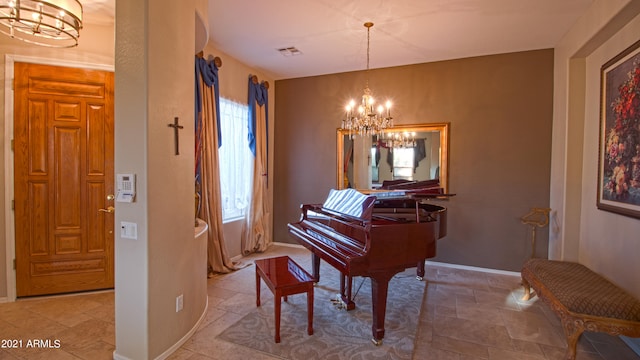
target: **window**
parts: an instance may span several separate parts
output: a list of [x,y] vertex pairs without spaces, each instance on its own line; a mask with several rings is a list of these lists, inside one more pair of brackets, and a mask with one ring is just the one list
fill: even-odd
[[393,178],[398,179],[413,180],[414,153],[414,147],[393,148]]
[[249,112],[248,105],[234,102],[224,98],[220,98],[220,123],[222,138],[222,145],[219,149],[219,163],[222,204],[222,213],[223,223],[239,219],[245,216],[250,203],[253,166],[253,156],[248,145],[248,124]]
[[372,182],[376,183],[379,182],[379,166],[376,165],[376,161],[375,161],[378,150],[376,146],[375,146],[371,148],[371,152],[370,156],[372,167]]

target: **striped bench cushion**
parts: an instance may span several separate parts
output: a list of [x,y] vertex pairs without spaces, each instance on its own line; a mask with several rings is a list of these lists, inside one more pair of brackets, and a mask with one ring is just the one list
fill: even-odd
[[529,270],[553,295],[556,299],[570,311],[579,314],[633,321],[640,321],[640,301],[628,293],[589,269],[583,265],[577,263],[533,258],[527,261],[523,268]]

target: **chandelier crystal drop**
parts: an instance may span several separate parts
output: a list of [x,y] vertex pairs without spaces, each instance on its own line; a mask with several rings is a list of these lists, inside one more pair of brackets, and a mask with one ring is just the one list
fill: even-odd
[[11,37],[29,43],[48,47],[63,48],[75,47],[78,43],[79,32],[82,27],[83,8],[81,3],[77,0],[0,0],[0,32]]
[[379,104],[377,108],[369,86],[370,41],[370,29],[374,24],[371,22],[367,22],[363,25],[367,28],[367,61],[366,74],[367,78],[361,102],[357,107],[354,99],[347,103],[345,117],[342,121],[342,128],[348,131],[351,138],[355,135],[367,136],[379,134],[383,133],[386,129],[393,127],[393,119],[391,115],[391,102],[387,100],[385,106]]

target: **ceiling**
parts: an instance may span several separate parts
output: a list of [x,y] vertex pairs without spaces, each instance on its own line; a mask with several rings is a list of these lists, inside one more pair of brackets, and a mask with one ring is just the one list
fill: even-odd
[[[366,69],[367,33],[363,23],[372,21],[370,45],[370,69],[519,51],[552,48],[595,0],[233,0],[209,0],[209,39],[214,47],[253,68],[263,71],[276,79],[294,78]],[[115,0],[81,0],[84,8],[85,23],[112,24],[115,13]],[[302,53],[295,56],[283,56],[277,49],[294,47]]]
[[[253,68],[264,71],[277,79],[293,78],[366,69],[367,32],[363,24],[369,20],[375,24],[371,29],[370,52],[370,68],[379,68],[485,55],[548,48],[553,48],[568,30],[593,2],[592,0],[314,0],[209,0],[210,41],[214,47]],[[295,56],[284,56],[276,49],[294,47],[303,54]]]
[[115,0],[80,0],[83,7],[83,22],[86,24],[91,24],[106,25],[114,23],[115,13]]

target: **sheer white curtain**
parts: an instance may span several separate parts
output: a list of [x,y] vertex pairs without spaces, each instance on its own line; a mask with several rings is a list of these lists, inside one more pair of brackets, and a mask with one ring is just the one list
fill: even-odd
[[223,221],[226,222],[231,220],[244,218],[250,205],[251,191],[251,178],[253,158],[248,143],[247,131],[249,114],[248,106],[221,97],[220,101],[221,121],[222,145],[219,150],[220,160],[220,182],[222,199]]

